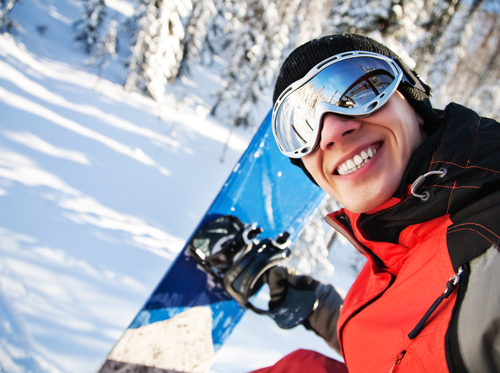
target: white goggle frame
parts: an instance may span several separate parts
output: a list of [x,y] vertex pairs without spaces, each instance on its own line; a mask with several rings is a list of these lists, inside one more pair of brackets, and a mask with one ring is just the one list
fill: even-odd
[[[401,69],[394,60],[378,53],[363,51],[353,51],[333,56],[323,61],[314,67],[302,78],[298,80],[285,89],[279,97],[273,108],[272,123],[273,134],[281,152],[289,158],[301,158],[315,150],[320,136],[322,118],[326,112],[345,116],[356,117],[366,117],[382,107],[394,93],[403,79],[407,81]],[[300,89],[317,77],[320,73],[341,62],[356,58],[375,59],[373,66],[379,64],[382,60],[387,66],[386,72],[392,74],[393,81],[378,94],[373,96],[369,101],[360,106],[349,108],[326,102],[317,102],[314,111],[303,102],[299,102],[303,107],[296,108],[297,99],[291,103],[292,109],[288,111],[287,123],[283,123],[281,112],[284,104],[293,99],[293,95],[299,95]],[[296,111],[307,111],[311,113],[302,113],[308,128],[306,126],[306,136],[300,135],[290,119],[296,115]],[[370,74],[360,74],[358,80]],[[323,92],[324,86],[318,92]],[[353,88],[351,84],[348,89]],[[343,95],[339,98],[348,96]]]

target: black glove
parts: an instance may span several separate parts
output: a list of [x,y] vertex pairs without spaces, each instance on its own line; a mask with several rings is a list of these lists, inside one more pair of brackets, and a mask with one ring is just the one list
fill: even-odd
[[262,277],[264,282],[268,284],[270,291],[269,309],[271,310],[281,306],[286,298],[289,286],[290,286],[298,290],[302,290],[314,292],[319,283],[319,282],[311,278],[311,277],[299,274],[295,269],[288,267],[275,266],[266,271]]
[[277,309],[282,305],[286,297],[288,289],[291,287],[300,290],[314,292],[319,302],[317,306],[309,316],[301,322],[307,330],[312,330],[324,339],[333,348],[340,353],[340,349],[338,341],[336,328],[341,306],[343,302],[343,298],[332,285],[321,283],[308,276],[300,275],[295,269],[288,267],[273,267],[266,272],[262,277],[264,281],[269,284],[271,298],[269,305],[269,310]]

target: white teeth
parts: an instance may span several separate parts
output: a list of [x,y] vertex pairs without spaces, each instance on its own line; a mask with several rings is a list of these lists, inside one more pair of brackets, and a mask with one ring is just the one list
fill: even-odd
[[359,166],[363,161],[363,158],[359,155],[356,155],[353,159],[355,164],[357,165],[355,166]]
[[359,154],[341,164],[337,169],[337,172],[341,175],[345,175],[355,171],[363,166],[377,153],[376,149],[368,148],[366,151],[364,150]]

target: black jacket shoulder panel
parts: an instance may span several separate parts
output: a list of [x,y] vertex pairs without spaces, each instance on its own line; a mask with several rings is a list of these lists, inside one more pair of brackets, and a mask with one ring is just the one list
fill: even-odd
[[[397,243],[402,230],[411,225],[418,224],[448,214],[454,224],[449,228],[448,245],[452,262],[455,268],[475,257],[492,245],[498,245],[500,240],[500,124],[493,119],[481,118],[474,111],[453,103],[438,113],[441,123],[436,132],[420,145],[411,158],[399,189],[394,196],[401,199],[400,203],[383,211],[370,215],[362,215],[359,221],[360,226],[372,240]],[[420,175],[444,168],[448,171],[446,176],[442,178],[432,176],[427,178],[420,190],[430,192],[430,200],[424,201],[411,195],[404,198],[404,192]]]

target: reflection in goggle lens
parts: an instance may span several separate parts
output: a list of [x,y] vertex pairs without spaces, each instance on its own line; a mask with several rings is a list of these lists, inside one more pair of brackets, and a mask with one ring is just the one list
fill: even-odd
[[383,92],[394,80],[394,76],[385,70],[374,70],[358,79],[340,98],[337,106],[349,108],[359,107],[364,105],[372,100]]

